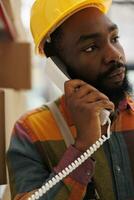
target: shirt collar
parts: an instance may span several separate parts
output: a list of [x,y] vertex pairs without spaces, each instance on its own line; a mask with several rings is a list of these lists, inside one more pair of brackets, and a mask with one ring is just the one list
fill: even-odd
[[119,110],[121,111],[125,110],[129,108],[133,111],[134,111],[134,100],[132,96],[128,95],[126,95],[126,96],[119,104]]

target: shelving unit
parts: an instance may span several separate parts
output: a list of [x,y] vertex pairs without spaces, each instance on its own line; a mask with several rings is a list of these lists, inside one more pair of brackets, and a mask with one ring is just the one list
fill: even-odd
[[[13,129],[13,125],[17,119],[26,109],[26,101],[24,91],[30,89],[31,89],[31,50],[30,45],[27,41],[25,34],[25,30],[23,29],[22,24],[20,18],[20,5],[19,5],[21,1],[11,0],[0,0],[0,200],[10,200],[10,193],[8,181],[8,175],[6,176],[5,153],[8,147],[12,130]],[[1,196],[3,192],[5,196]],[[2,186],[6,184],[6,186]],[[18,107],[15,106],[18,105]]]
[[[30,44],[26,41],[24,36],[22,37],[22,32],[24,33],[23,35],[25,35],[25,31],[20,31],[19,30],[15,23],[17,21],[16,18],[19,20],[20,18],[21,17],[16,15],[17,12],[13,14],[11,5],[10,0],[2,0],[4,1],[0,1],[0,87],[5,88],[12,88],[20,90],[21,89],[30,89],[31,87],[31,55]],[[22,43],[22,38],[24,39]],[[20,25],[21,27],[21,23],[20,21]]]
[[6,184],[6,173],[5,156],[2,155],[5,155],[5,122],[4,117],[5,119],[4,115],[5,117],[4,106],[5,108],[4,103],[5,105],[4,96],[4,91],[0,90],[0,139],[1,137],[0,142],[0,185]]
[[6,39],[11,40],[15,40],[17,33],[15,27],[10,18],[8,12],[9,14],[9,3],[8,6],[8,11],[7,13],[5,6],[4,8],[4,4],[1,0],[0,2],[0,40]]

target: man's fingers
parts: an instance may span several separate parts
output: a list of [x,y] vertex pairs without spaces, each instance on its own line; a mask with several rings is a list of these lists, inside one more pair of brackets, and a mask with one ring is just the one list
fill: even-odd
[[74,79],[72,80],[66,81],[65,84],[65,93],[67,96],[71,96],[72,94],[77,93],[76,96],[77,94],[79,98],[80,98],[87,93],[91,92],[92,91],[97,91],[97,89],[83,81],[78,79]]
[[78,87],[80,88],[76,90],[76,97],[79,98],[83,98],[90,94],[90,93],[95,92],[99,92],[97,89],[92,86],[88,84],[84,84],[86,85],[82,85],[81,87]]
[[102,93],[97,90],[95,91],[91,91],[93,92],[89,93],[83,97],[83,101],[90,103],[95,102],[101,100],[105,99],[103,100],[109,100],[109,99],[106,95]]
[[64,86],[65,90],[65,95],[70,96],[74,93],[77,89],[86,84],[85,82],[81,80],[75,79],[76,80],[72,80],[66,81]]
[[104,109],[108,109],[109,110],[114,111],[115,106],[114,106],[113,102],[110,101],[105,99],[106,100],[101,100],[96,102],[95,105],[95,109],[98,113],[99,112]]

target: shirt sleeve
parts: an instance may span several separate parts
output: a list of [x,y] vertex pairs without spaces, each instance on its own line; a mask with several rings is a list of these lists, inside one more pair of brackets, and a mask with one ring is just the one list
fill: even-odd
[[[10,146],[7,153],[7,160],[9,175],[11,192],[12,200],[27,200],[30,195],[38,189],[46,182],[52,178],[53,176],[64,168],[78,156],[80,155],[80,152],[72,146],[67,149],[64,155],[58,165],[50,172],[45,164],[36,148],[36,147],[28,133],[28,130],[23,127],[22,124],[16,123],[11,139]],[[82,164],[82,166],[77,169],[62,181],[58,183],[49,191],[42,197],[41,196],[40,200],[82,200],[85,194],[88,182],[89,182],[93,172],[94,165],[92,160],[88,159],[87,161]]]
[[[89,183],[93,175],[95,166],[95,161],[94,161],[90,158],[85,161],[85,162],[72,172],[69,176],[80,183],[86,185]],[[57,166],[57,167],[54,168],[54,171],[58,173],[64,169],[82,154],[82,152],[81,152],[73,146],[71,144],[69,148],[68,148]]]

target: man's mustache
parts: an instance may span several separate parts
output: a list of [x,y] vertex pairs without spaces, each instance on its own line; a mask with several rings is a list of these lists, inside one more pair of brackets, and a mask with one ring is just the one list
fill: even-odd
[[113,71],[119,68],[121,68],[121,67],[126,69],[127,67],[125,64],[117,62],[112,63],[110,64],[110,68],[105,72],[101,75],[100,75],[99,79],[101,79],[105,78],[111,74],[113,72],[115,72]]

